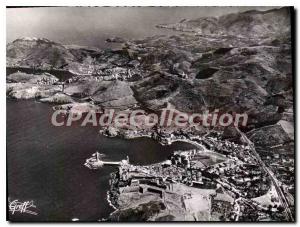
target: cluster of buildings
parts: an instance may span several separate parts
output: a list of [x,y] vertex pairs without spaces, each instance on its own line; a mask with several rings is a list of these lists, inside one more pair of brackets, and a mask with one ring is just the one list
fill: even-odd
[[237,194],[237,196],[241,196],[249,198],[253,198],[261,196],[267,193],[270,188],[270,181],[265,173],[261,169],[258,165],[244,163],[242,162],[233,161],[231,162],[226,162],[212,166],[209,168],[207,172],[227,182],[228,188],[230,190],[234,190]]
[[260,154],[264,163],[270,167],[278,180],[284,184],[286,188],[287,189],[283,189],[289,193],[294,194],[295,171],[295,165],[294,156],[293,154],[289,154],[285,152],[279,152],[275,150],[270,150],[272,151],[260,151]]
[[37,84],[42,85],[51,85],[59,81],[60,80],[56,77],[50,74],[51,73],[44,72],[42,75],[41,74],[37,80]]
[[[256,159],[251,153],[249,145],[242,145],[208,136],[204,137],[195,136],[186,132],[180,131],[169,133],[165,130],[158,129],[154,131],[145,130],[143,133],[137,131],[135,134],[139,135],[143,134],[151,137],[163,144],[170,144],[176,141],[185,141],[196,145],[199,149],[175,152],[164,162],[147,166],[139,166],[125,165],[120,167],[118,172],[119,176],[112,180],[111,186],[120,189],[116,195],[116,198],[121,192],[132,191],[140,193],[156,193],[162,199],[165,192],[172,192],[172,185],[179,183],[193,188],[218,190],[220,188],[226,191],[231,199],[228,199],[223,192],[221,198],[219,195],[212,197],[212,211],[223,214],[224,219],[237,220],[262,220],[270,218],[274,220],[277,215],[279,218],[282,209],[277,200],[267,205],[254,201],[253,198],[257,198],[266,195],[270,189],[271,185],[271,181],[267,175],[259,165]],[[206,150],[224,156],[224,160],[206,165],[204,160]],[[253,209],[253,207],[257,210],[252,215],[248,213],[248,209]]]
[[90,65],[80,65],[78,69],[81,75],[91,76],[90,79],[92,79],[96,81],[100,81],[105,80],[103,81],[118,80],[130,80],[137,76],[142,75],[141,71],[135,67],[129,67],[131,66],[126,67],[122,67],[113,65],[107,65],[107,67],[103,68],[101,68],[101,63],[99,66],[88,64]]

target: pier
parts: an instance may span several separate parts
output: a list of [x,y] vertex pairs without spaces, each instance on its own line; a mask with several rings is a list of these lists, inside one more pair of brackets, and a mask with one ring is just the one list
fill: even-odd
[[85,166],[91,169],[97,169],[101,168],[105,165],[112,166],[119,166],[129,164],[129,160],[128,156],[126,160],[116,161],[105,161],[101,160],[101,156],[99,152],[97,152],[93,154],[91,158],[86,159]]

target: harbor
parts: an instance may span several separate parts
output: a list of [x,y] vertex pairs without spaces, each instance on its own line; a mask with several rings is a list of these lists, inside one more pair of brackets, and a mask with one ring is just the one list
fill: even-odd
[[[7,132],[9,136],[7,140],[8,158],[8,185],[12,199],[33,199],[40,210],[53,209],[53,216],[49,220],[69,221],[75,218],[88,221],[102,220],[108,217],[114,210],[107,201],[107,192],[110,188],[109,184],[110,174],[117,169],[117,165],[108,165],[101,168],[96,171],[92,171],[83,165],[85,160],[98,150],[101,153],[106,155],[105,161],[120,161],[130,156],[130,164],[147,165],[164,161],[174,151],[178,149],[184,150],[193,149],[191,145],[184,143],[175,143],[170,146],[164,146],[149,138],[138,138],[130,140],[119,138],[110,138],[100,135],[97,128],[89,127],[54,127],[48,122],[53,111],[51,105],[32,101],[7,99],[7,111],[11,114],[7,114]],[[31,220],[36,221],[47,219],[42,212],[37,216],[30,216]],[[16,166],[27,171],[20,171],[12,166]],[[67,191],[67,196],[60,196]],[[75,208],[72,204],[76,204]]]
[[[281,208],[280,203],[275,194],[271,194],[273,201],[268,206],[250,199],[262,197],[270,190],[271,184],[262,168],[257,165],[255,157],[253,157],[249,146],[236,144],[228,141],[222,141],[210,136],[205,137],[195,136],[186,137],[182,134],[177,137],[173,135],[158,141],[167,141],[166,144],[171,144],[180,141],[193,144],[196,148],[189,150],[179,150],[175,151],[165,160],[158,163],[147,165],[138,165],[129,163],[129,157],[120,161],[103,161],[100,153],[96,152],[91,157],[86,160],[85,166],[91,169],[101,169],[107,166],[115,166],[116,171],[111,174],[110,185],[110,189],[107,195],[107,199],[109,203],[116,211],[109,216],[108,220],[113,221],[120,215],[125,216],[127,207],[133,207],[136,209],[142,209],[144,203],[153,206],[161,206],[166,207],[159,211],[154,221],[162,219],[172,213],[172,221],[180,220],[191,221],[203,220],[210,221],[233,221],[246,219],[250,217],[245,211],[245,207],[253,207],[258,210],[258,216],[254,217],[262,219],[267,218],[266,213],[271,212],[279,216]],[[182,201],[178,203],[174,202],[174,197],[179,201]]]

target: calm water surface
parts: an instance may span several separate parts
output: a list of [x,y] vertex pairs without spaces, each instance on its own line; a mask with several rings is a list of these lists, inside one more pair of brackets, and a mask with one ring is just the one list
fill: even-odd
[[183,149],[181,150],[192,149],[191,145],[184,143],[176,143],[169,146],[163,146],[151,139],[145,138],[130,140],[125,140],[117,138],[108,138],[99,134],[97,128],[76,126],[68,127],[53,127],[50,122],[52,110],[51,106],[33,101],[18,101],[7,99],[7,152],[8,196],[11,200],[18,199],[22,201],[33,200],[37,208],[38,215],[18,214],[10,215],[10,220],[23,221],[69,221],[73,218],[88,221],[95,221],[107,217],[113,211],[106,201],[106,193],[109,187],[109,175],[116,168],[112,167],[105,167],[99,170],[90,170],[83,165],[86,159],[97,150],[106,155],[106,159],[113,160],[122,160],[128,155],[132,164],[149,164],[165,160],[174,150]]

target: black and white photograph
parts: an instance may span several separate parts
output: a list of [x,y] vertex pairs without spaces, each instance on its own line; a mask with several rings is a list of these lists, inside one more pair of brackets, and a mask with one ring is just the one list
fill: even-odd
[[293,6],[94,6],[6,6],[6,129],[6,183],[6,218],[8,222],[109,222],[113,223],[142,222],[204,222],[211,223],[234,222],[267,223],[296,222],[296,168],[295,109],[296,105],[295,44],[295,10]]

